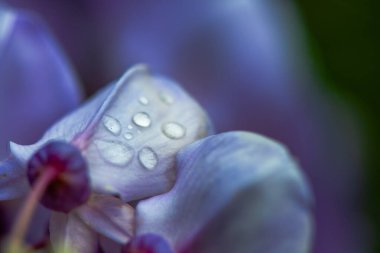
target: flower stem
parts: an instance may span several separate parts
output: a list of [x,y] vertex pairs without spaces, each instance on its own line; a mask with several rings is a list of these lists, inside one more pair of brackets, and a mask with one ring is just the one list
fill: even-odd
[[57,173],[54,169],[47,168],[38,179],[32,188],[27,197],[26,201],[23,206],[19,214],[15,225],[12,230],[10,238],[7,252],[19,252],[23,245],[23,239],[31,219],[36,207],[45,191],[49,183],[56,177]]

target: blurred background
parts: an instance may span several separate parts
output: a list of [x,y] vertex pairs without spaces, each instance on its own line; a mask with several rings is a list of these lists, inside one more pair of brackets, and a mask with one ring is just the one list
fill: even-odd
[[362,151],[364,162],[360,172],[364,174],[364,186],[360,196],[361,209],[366,217],[372,230],[373,245],[369,248],[373,252],[380,252],[380,204],[379,194],[380,190],[380,165],[378,157],[378,144],[380,140],[379,129],[380,101],[377,96],[380,88],[379,66],[380,48],[380,30],[378,29],[380,22],[377,16],[380,5],[378,1],[366,0],[361,1],[353,0],[342,1],[338,0],[322,0],[320,1],[296,1],[305,29],[306,40],[308,45],[310,58],[321,81],[319,85],[327,92],[335,98],[343,100],[356,116],[359,123],[363,142]]
[[[244,130],[253,131],[269,136],[286,144],[303,169],[315,194],[315,237],[313,251],[318,253],[335,252],[355,253],[370,252],[380,252],[380,206],[380,176],[377,146],[379,142],[378,123],[377,119],[379,104],[377,97],[379,81],[379,20],[376,16],[380,4],[373,0],[331,0],[309,1],[271,0],[223,0],[165,1],[47,0],[3,0],[8,6],[33,12],[41,17],[66,54],[83,89],[84,97],[88,97],[105,85],[118,78],[128,68],[137,63],[144,62],[149,64],[154,72],[169,76],[183,85],[208,111],[218,132],[233,130]],[[20,138],[19,143],[32,142],[42,134],[42,130],[30,138]]]

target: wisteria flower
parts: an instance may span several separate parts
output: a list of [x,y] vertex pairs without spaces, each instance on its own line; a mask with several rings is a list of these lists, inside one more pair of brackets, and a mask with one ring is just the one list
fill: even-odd
[[66,116],[51,127],[38,142],[32,145],[21,145],[10,142],[10,157],[0,163],[0,195],[3,200],[28,195],[6,250],[12,251],[22,244],[24,230],[38,200],[51,211],[49,225],[49,238],[54,252],[96,252],[100,249],[104,252],[145,253],[232,252],[288,252],[301,253],[309,251],[312,236],[311,199],[308,187],[297,165],[283,146],[267,138],[248,132],[229,132],[210,136],[212,128],[206,113],[179,85],[169,79],[150,73],[145,65],[137,65],[128,71],[116,82],[109,85],[75,111]]
[[[147,63],[151,69],[177,80],[204,106],[218,131],[228,131],[239,129],[260,133],[284,143],[295,156],[310,180],[316,201],[314,212],[317,227],[313,252],[338,252],[355,253],[371,246],[367,220],[361,212],[360,192],[363,187],[362,176],[362,152],[358,122],[354,117],[355,113],[324,89],[320,89],[322,82],[310,61],[308,46],[305,39],[305,27],[295,1],[260,0],[256,1],[247,0],[157,1],[132,1],[116,0],[111,3],[107,0],[47,1],[33,1],[3,0],[14,6],[35,11],[47,21],[73,61],[87,93],[91,94],[108,82],[120,76],[128,68],[137,62]],[[2,124],[0,136],[4,134],[16,143],[33,143],[30,139],[22,140],[25,134],[50,125],[41,118],[27,130],[21,125]],[[17,119],[36,118],[44,113],[22,114]],[[8,224],[8,210],[1,220]],[[42,75],[51,71],[33,71]],[[53,97],[54,106],[44,108],[58,108]],[[12,104],[18,106],[23,98]],[[35,61],[27,66],[38,66]],[[2,104],[0,110],[8,107]],[[32,120],[25,120],[30,126]],[[358,233],[368,235],[358,237]],[[54,86],[51,81],[47,87]],[[14,134],[7,136],[10,131]]]

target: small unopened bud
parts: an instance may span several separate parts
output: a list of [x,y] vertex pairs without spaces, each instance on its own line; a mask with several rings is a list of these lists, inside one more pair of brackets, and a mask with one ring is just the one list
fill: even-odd
[[145,234],[134,237],[123,247],[123,253],[173,253],[173,251],[166,240],[162,237],[158,235],[154,234]]
[[49,170],[49,172],[54,172],[54,176],[47,186],[46,190],[42,196],[41,203],[48,208],[56,211],[67,212],[80,205],[86,202],[90,195],[90,185],[87,165],[86,161],[78,148],[64,141],[53,141],[48,143],[37,151],[31,158],[28,163],[28,167],[27,174],[30,184],[33,185],[41,175]]

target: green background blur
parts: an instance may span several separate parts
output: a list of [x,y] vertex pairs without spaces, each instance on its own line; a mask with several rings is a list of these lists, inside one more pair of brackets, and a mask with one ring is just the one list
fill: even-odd
[[361,0],[328,0],[308,1],[296,0],[305,25],[309,45],[309,49],[314,61],[315,66],[327,90],[345,101],[359,116],[361,129],[364,136],[365,167],[363,168],[365,177],[365,189],[360,197],[363,199],[369,224],[375,229],[374,238],[376,244],[373,252],[380,252],[380,168],[378,146],[380,142],[380,136],[379,132],[380,126],[378,119],[380,104],[379,94],[380,88],[380,7],[379,1]]

